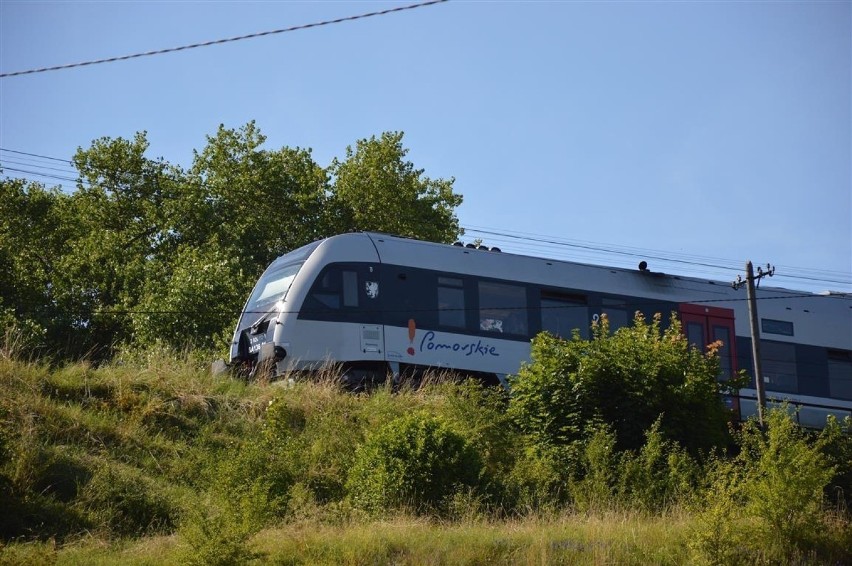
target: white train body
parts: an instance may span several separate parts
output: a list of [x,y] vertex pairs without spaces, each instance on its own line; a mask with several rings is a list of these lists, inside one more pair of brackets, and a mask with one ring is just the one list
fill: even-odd
[[[721,338],[724,378],[739,367],[752,371],[749,319],[745,290],[736,290],[728,283],[635,270],[574,263],[465,247],[437,244],[373,233],[347,233],[316,242],[277,258],[267,269],[246,304],[231,346],[231,363],[251,365],[269,359],[277,372],[316,369],[327,362],[343,364],[353,375],[385,375],[426,368],[447,368],[502,380],[530,359],[530,338],[544,329],[568,337],[574,327],[587,336],[591,322],[605,312],[614,328],[630,323],[634,313],[679,313],[688,337],[699,346]],[[796,402],[803,425],[821,426],[829,412],[842,418],[852,412],[852,296],[845,294],[815,294],[764,286],[758,290],[764,380],[768,397]],[[738,408],[744,417],[755,412],[754,389],[745,389]]]

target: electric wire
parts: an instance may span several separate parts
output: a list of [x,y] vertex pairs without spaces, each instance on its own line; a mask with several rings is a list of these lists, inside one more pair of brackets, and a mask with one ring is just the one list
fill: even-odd
[[[668,262],[680,259],[682,263],[693,265],[703,264],[711,266],[715,269],[722,269],[739,272],[742,268],[742,264],[738,261],[712,257],[657,250],[651,250],[640,248],[574,240],[556,239],[554,237],[528,233],[508,231],[494,232],[492,228],[485,228],[477,226],[464,226],[464,230],[473,232],[486,231],[501,235],[492,240],[504,242],[514,245],[525,245],[518,240],[523,238],[544,239],[554,241],[554,245],[542,244],[533,244],[551,249],[555,249],[574,246],[574,244],[583,245],[590,250],[598,250],[609,253],[619,253],[633,252],[629,255],[646,258],[654,254],[656,259]],[[807,274],[814,275],[818,274],[830,277],[847,277],[851,275],[847,272],[817,269],[808,269],[783,266],[787,270],[801,270]],[[852,283],[852,277],[848,280]]]
[[[732,260],[612,244],[559,238],[552,236],[506,230],[498,231],[490,228],[472,225],[463,225],[464,232],[489,237],[489,244],[499,243],[503,251],[552,259],[598,263],[616,263],[611,267],[630,267],[622,261],[628,257],[649,259],[661,262],[665,265],[686,265],[690,267],[690,276],[707,275],[719,278],[733,277],[742,272],[742,264]],[[775,275],[777,281],[795,281],[852,286],[852,274],[846,272],[779,265]],[[0,160],[0,169],[41,178],[77,184],[90,185],[85,179],[56,174],[66,172],[70,175],[77,174],[76,169],[62,170],[42,163],[32,162],[27,163],[3,157]],[[57,162],[73,164],[70,160],[24,151],[0,147],[0,154],[7,152],[13,154]],[[24,167],[8,167],[3,163],[10,163]]]
[[70,164],[74,163],[70,160],[54,157],[47,156],[33,153],[10,149],[0,147],[0,152],[7,152],[22,155],[33,157],[36,157],[48,160],[56,161]]
[[447,2],[449,0],[429,0],[424,2],[402,6],[398,6],[388,9],[295,26],[215,40],[169,48],[100,59],[6,73],[0,73],[0,79],[16,76],[26,75],[107,63],[151,56],[222,44],[290,32],[330,25],[400,12]]
[[77,171],[73,169],[47,166],[30,161],[3,158],[0,162],[0,168],[2,168],[4,163],[10,163],[14,165],[29,167],[33,167],[34,166],[47,171],[55,171],[63,173],[76,173]]
[[[658,306],[667,302],[663,299],[632,298],[623,302],[604,305],[591,305],[584,303],[575,303],[549,307],[517,306],[462,307],[436,308],[377,309],[368,312],[385,314],[400,313],[469,312],[485,310],[524,311],[547,310],[563,310],[597,308],[608,308],[619,309]],[[108,315],[118,316],[147,314],[190,315],[202,313],[232,314],[236,315],[255,314],[269,314],[271,310],[211,309],[182,310],[146,309],[95,310],[88,312],[79,312],[74,314],[87,316]],[[812,293],[795,293],[791,294],[757,297],[758,302],[794,299],[837,300],[849,302],[852,309],[852,295],[823,295]],[[748,301],[747,296],[733,298],[701,299],[679,301],[679,303],[702,304],[734,303]],[[328,312],[324,310],[302,308],[298,310],[275,310],[276,313],[289,314],[298,314]],[[46,306],[39,303],[28,303],[35,306]]]
[[[740,273],[742,269],[741,265],[735,266],[734,261],[715,258],[705,259],[700,256],[690,256],[681,254],[587,242],[559,240],[552,237],[518,233],[499,232],[474,226],[463,226],[464,231],[498,237],[494,241],[504,245],[521,241],[520,249],[539,251],[535,245],[544,244],[543,248],[550,249],[568,248],[585,252],[593,257],[595,253],[601,253],[657,260],[662,262],[700,267],[711,269],[710,274],[720,271]],[[852,285],[852,275],[845,272],[826,270],[806,270],[802,268],[785,268],[798,271],[802,274],[776,272],[776,276],[785,279],[801,280],[846,285]],[[691,257],[700,259],[683,259]],[[708,263],[714,260],[718,263]]]
[[59,180],[62,180],[77,183],[78,179],[71,178],[48,173],[40,173],[40,172],[4,166],[2,169],[4,170],[19,172],[21,173]]

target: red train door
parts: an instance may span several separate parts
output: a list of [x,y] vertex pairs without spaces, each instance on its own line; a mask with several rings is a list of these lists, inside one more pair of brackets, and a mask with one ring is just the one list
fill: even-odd
[[[680,315],[683,327],[683,331],[689,342],[699,348],[702,352],[706,351],[706,346],[716,341],[721,341],[722,345],[718,351],[720,362],[720,370],[719,381],[727,381],[734,376],[737,370],[736,363],[736,345],[734,319],[734,311],[730,309],[683,303],[680,307]],[[736,418],[740,418],[739,401],[736,397],[725,396],[724,400],[727,407],[735,412]]]

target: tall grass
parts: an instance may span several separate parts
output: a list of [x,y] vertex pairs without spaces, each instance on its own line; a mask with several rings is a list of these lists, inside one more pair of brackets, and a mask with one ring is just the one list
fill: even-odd
[[[831,511],[823,503],[822,490],[851,472],[835,455],[850,450],[849,438],[836,426],[825,440],[813,441],[782,420],[765,433],[747,428],[739,438],[740,458],[694,459],[652,426],[639,450],[618,452],[610,432],[603,428],[587,442],[549,451],[529,442],[506,414],[510,399],[504,391],[438,374],[407,387],[379,386],[368,392],[347,393],[333,367],[314,378],[251,383],[209,373],[196,354],[155,351],[126,354],[109,365],[96,367],[84,361],[60,366],[24,358],[8,345],[0,359],[0,546],[0,563],[227,563],[266,562],[292,564],[557,564],[561,563],[624,564],[738,563],[744,556],[756,563],[850,562],[849,516],[844,508]],[[373,470],[405,473],[411,488],[386,499],[387,486],[379,485],[368,507],[358,503]],[[432,479],[443,462],[420,462],[444,449],[444,459],[468,462],[456,480],[440,485]],[[401,434],[412,442],[396,442]]]

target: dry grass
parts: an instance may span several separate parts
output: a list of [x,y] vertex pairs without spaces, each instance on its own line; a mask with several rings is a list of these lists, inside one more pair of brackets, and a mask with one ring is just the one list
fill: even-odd
[[[356,565],[394,564],[399,565],[527,565],[582,564],[607,565],[683,564],[689,562],[687,542],[692,524],[690,515],[680,514],[653,517],[627,513],[604,515],[564,515],[552,518],[532,517],[495,522],[449,523],[409,517],[400,517],[385,521],[353,522],[338,526],[318,524],[313,521],[294,523],[263,530],[249,542],[257,564]],[[181,541],[175,536],[149,537],[140,541],[108,544],[98,539],[86,539],[62,548],[56,548],[50,543],[23,545],[0,553],[0,563],[8,563],[12,557],[24,564],[54,563],[58,565],[139,565],[175,563],[181,555]]]

